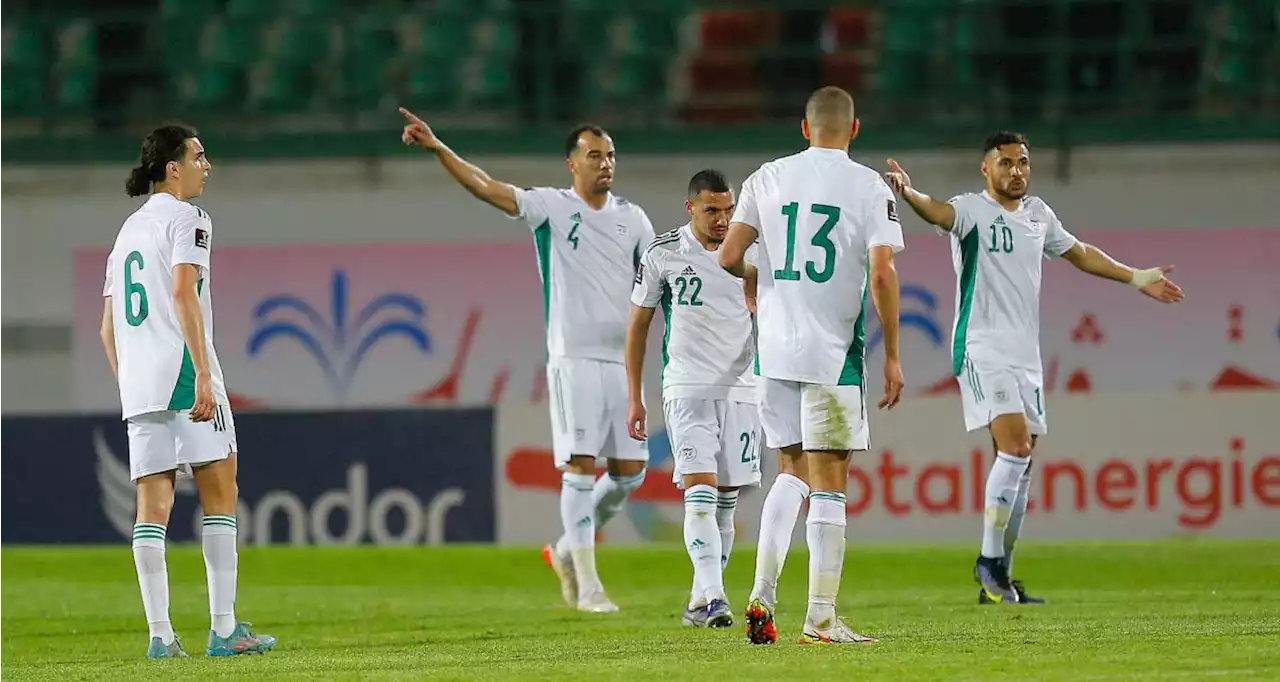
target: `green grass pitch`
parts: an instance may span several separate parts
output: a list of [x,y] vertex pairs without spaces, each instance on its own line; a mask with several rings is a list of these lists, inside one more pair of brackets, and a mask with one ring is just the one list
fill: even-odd
[[[679,621],[692,571],[680,547],[600,548],[600,572],[623,613],[613,616],[578,614],[560,604],[557,584],[536,550],[483,547],[413,548],[241,548],[239,616],[280,637],[278,649],[267,656],[212,660],[202,654],[208,625],[204,569],[198,546],[169,548],[174,621],[192,659],[145,662],[146,630],[129,548],[3,548],[2,662],[4,680],[288,679],[669,680],[956,679],[1011,680],[1280,679],[1280,542],[1169,541],[1154,543],[1027,543],[1017,556],[1017,574],[1051,603],[1045,607],[978,606],[971,576],[973,546],[848,546],[840,608],[858,630],[883,638],[875,646],[807,647],[796,643],[803,616],[808,555],[801,548],[791,556],[782,582],[778,645],[750,647],[740,627],[717,631],[684,629]],[[727,585],[740,621],[753,570],[752,541],[744,538],[728,569]]]

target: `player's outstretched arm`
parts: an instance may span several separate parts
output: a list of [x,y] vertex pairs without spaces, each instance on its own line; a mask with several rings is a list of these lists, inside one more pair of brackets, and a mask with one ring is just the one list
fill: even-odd
[[728,272],[738,278],[749,279],[755,277],[755,267],[746,261],[746,252],[756,240],[759,232],[753,227],[743,222],[735,222],[730,225],[728,233],[719,250],[719,260],[722,267]]
[[913,188],[910,177],[894,159],[886,159],[891,171],[884,173],[884,178],[891,188],[904,199],[917,215],[927,222],[940,228],[948,231],[952,229],[955,221],[955,209],[950,203],[937,201],[928,195]]
[[627,424],[629,435],[635,440],[647,440],[646,412],[643,400],[643,369],[649,330],[655,313],[655,308],[633,305],[625,343],[625,365],[628,385],[629,407]]
[[115,342],[114,333],[112,298],[108,295],[104,300],[104,307],[100,329],[100,337],[104,347],[111,370],[118,380],[118,359]]
[[402,141],[407,145],[415,145],[434,153],[447,172],[461,185],[477,198],[512,216],[516,216],[519,212],[515,186],[495,180],[484,171],[455,153],[437,137],[424,121],[403,106],[399,110],[406,120],[402,135]]
[[1173,265],[1168,265],[1144,269],[1135,269],[1117,261],[1097,247],[1078,240],[1072,247],[1061,255],[1079,270],[1098,277],[1130,284],[1147,296],[1164,303],[1175,303],[1183,300],[1183,292],[1176,284],[1166,278],[1167,274],[1172,271]]
[[206,337],[199,297],[198,286],[200,267],[193,264],[184,263],[173,266],[173,293],[175,308],[180,328],[195,371],[196,392],[195,401],[190,411],[190,419],[196,422],[207,421],[212,418],[216,406],[211,389],[211,372],[208,357]]
[[891,409],[898,404],[905,383],[900,363],[899,330],[900,288],[894,261],[895,252],[893,246],[873,246],[869,252],[870,284],[873,301],[881,322],[885,355],[885,390],[878,406],[882,409]]

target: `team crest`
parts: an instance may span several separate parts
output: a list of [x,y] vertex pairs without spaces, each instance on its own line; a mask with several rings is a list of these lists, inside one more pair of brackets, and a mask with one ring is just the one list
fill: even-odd
[[998,390],[994,395],[995,400],[1000,403],[1004,403],[1008,401],[1008,396],[1007,392],[1003,390]]
[[696,449],[690,445],[686,445],[681,448],[679,453],[682,460],[688,462],[692,462],[696,456]]
[[629,233],[629,229],[627,225],[623,224],[617,224],[616,227],[618,236],[626,237]]

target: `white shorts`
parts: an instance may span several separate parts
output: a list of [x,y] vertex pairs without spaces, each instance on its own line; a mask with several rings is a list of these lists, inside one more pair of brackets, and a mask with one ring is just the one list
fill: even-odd
[[861,386],[829,386],[759,377],[758,389],[760,422],[766,437],[766,445],[775,449],[800,444],[807,451],[828,450],[833,451],[866,450],[869,446],[869,430]]
[[197,423],[190,420],[189,410],[152,412],[128,418],[128,438],[131,481],[145,476],[175,470],[189,476],[192,467],[223,460],[236,451],[237,446],[233,417],[229,406],[219,404],[213,420]]
[[756,405],[725,400],[675,398],[663,403],[666,427],[675,464],[673,480],[683,490],[683,476],[695,474],[717,474],[717,485],[728,487],[758,486],[761,480],[759,430]]
[[565,467],[573,454],[633,461],[648,461],[647,443],[629,438],[626,421],[628,414],[628,389],[624,364],[589,359],[560,357],[549,360],[547,370],[554,453],[557,467]]
[[1043,436],[1047,431],[1047,423],[1044,408],[1042,371],[1008,367],[975,367],[972,361],[966,358],[958,378],[962,399],[966,431],[973,431],[986,427],[998,416],[1006,414],[1021,414],[1025,416],[1030,434]]

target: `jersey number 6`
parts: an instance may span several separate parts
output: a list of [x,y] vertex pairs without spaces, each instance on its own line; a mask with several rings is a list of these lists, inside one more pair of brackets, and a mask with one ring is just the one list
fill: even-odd
[[[125,311],[126,322],[131,326],[136,327],[140,326],[149,315],[149,307],[146,289],[142,284],[134,281],[134,266],[138,272],[143,270],[145,266],[142,254],[136,250],[129,253],[126,258],[124,271],[126,292]],[[137,312],[134,312],[134,296],[138,297]]]
[[[830,233],[838,222],[841,214],[840,207],[822,204],[812,204],[809,212],[826,217],[809,242],[824,251],[824,260],[819,270],[815,261],[808,261],[805,265],[805,273],[809,280],[818,283],[824,283],[831,279],[834,274],[836,252],[834,243],[830,240]],[[774,279],[779,280],[799,281],[802,273],[796,269],[794,262],[799,205],[796,201],[782,206],[782,214],[787,217],[787,228],[784,267],[774,271]]]

